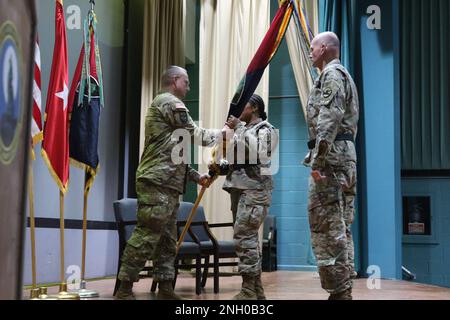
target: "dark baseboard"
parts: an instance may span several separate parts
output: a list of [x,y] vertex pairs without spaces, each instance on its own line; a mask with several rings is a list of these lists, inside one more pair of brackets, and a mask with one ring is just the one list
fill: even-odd
[[424,178],[428,177],[435,178],[449,178],[450,176],[450,170],[402,170],[401,172],[402,178]]
[[[87,221],[87,230],[117,230],[117,226],[115,222],[99,221]],[[41,228],[60,229],[60,220],[57,218],[35,218],[35,224],[36,228]],[[72,229],[81,230],[83,227],[83,220],[65,219],[64,222],[65,226],[63,227],[66,229]],[[30,219],[28,216],[27,221],[27,227],[30,227]]]

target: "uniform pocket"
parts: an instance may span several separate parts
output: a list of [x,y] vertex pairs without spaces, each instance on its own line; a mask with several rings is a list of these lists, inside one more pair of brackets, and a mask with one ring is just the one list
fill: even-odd
[[172,212],[168,206],[140,206],[138,212],[137,216],[139,225],[140,225],[152,231],[157,233],[161,232],[162,228],[166,225],[169,219]]
[[135,248],[139,248],[143,246],[143,245],[146,241],[148,235],[147,234],[144,230],[138,227],[137,227],[130,238],[127,243],[131,246]]
[[328,213],[326,209],[321,207],[317,207],[310,211],[310,213],[309,218],[311,231],[315,233],[322,233],[320,234],[327,233],[330,229],[330,227],[328,219]]
[[333,173],[327,173],[325,178],[321,179],[321,181],[315,183],[314,179],[310,178],[310,191],[308,205],[309,211],[317,207],[328,206],[340,201],[341,201],[342,197],[342,189]]
[[255,205],[270,206],[272,199],[271,193],[267,191],[263,190],[253,190],[249,191],[245,191],[242,196],[246,205]]
[[357,171],[356,164],[352,162],[350,162],[344,166],[336,168],[336,175],[337,179],[343,190],[343,191],[348,192],[353,192],[356,186],[357,180]]
[[139,203],[145,206],[167,206],[169,202],[169,194],[163,192],[162,193],[160,189],[149,183],[146,183],[144,179],[139,179],[136,184],[136,190],[138,197]]
[[257,205],[253,205],[252,207],[248,207],[250,210],[248,225],[256,232],[258,231],[265,217],[267,210],[265,206]]

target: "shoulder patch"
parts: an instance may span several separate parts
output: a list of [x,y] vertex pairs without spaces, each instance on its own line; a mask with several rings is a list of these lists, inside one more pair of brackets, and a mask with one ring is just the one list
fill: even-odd
[[175,109],[178,111],[188,111],[188,110],[184,104],[180,103],[176,103],[175,105]]
[[183,103],[179,102],[175,102],[172,107],[173,109],[174,114],[180,124],[185,125],[188,123],[188,113],[189,111]]
[[342,82],[335,72],[329,72],[325,78],[323,80],[322,86],[321,101],[321,105],[329,107],[329,105],[336,95],[339,94],[342,84]]
[[327,99],[328,98],[331,96],[333,92],[332,89],[328,88],[326,88],[323,93],[323,98]]

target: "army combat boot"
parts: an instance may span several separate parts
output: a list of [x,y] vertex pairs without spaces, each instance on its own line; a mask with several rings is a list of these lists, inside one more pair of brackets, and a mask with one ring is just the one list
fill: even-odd
[[259,300],[267,300],[265,295],[264,290],[261,279],[261,274],[259,274],[255,279],[255,289],[258,301]]
[[116,299],[121,300],[136,300],[135,297],[132,292],[133,282],[127,281],[121,281],[120,286],[115,296]]
[[157,295],[157,299],[160,300],[190,300],[185,298],[184,298],[176,294],[173,289],[172,281],[168,280],[170,281],[163,281],[159,282],[159,289]]
[[335,294],[330,294],[328,300],[353,300],[352,293],[352,288],[350,288],[342,292]]
[[257,296],[255,286],[255,284],[256,276],[242,275],[243,280],[242,284],[242,288],[240,292],[231,299],[233,300],[257,300]]

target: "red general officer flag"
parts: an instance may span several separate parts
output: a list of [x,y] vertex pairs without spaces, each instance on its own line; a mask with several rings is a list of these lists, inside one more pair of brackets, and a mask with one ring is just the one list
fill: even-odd
[[69,141],[68,96],[69,92],[68,85],[68,62],[66,32],[63,3],[63,0],[56,0],[56,7],[55,41],[50,80],[47,96],[44,132],[44,139],[42,145],[42,155],[47,165],[52,176],[55,180],[62,193],[66,193],[68,187],[69,175]]

